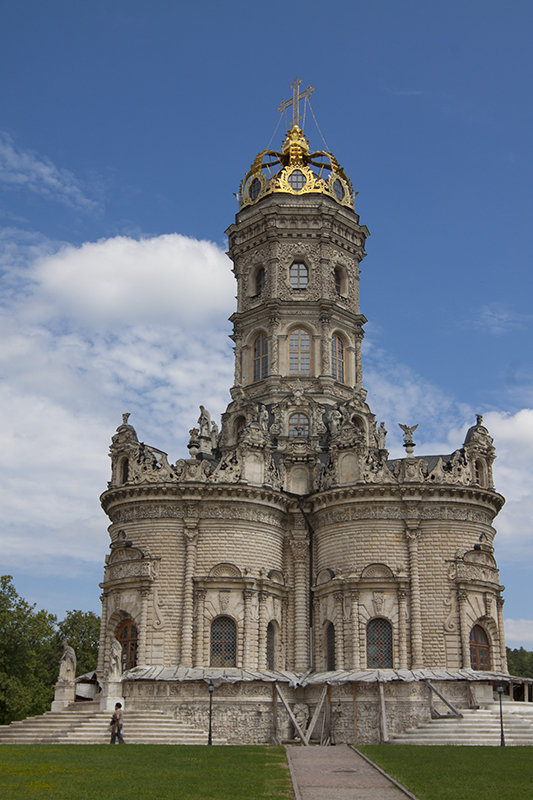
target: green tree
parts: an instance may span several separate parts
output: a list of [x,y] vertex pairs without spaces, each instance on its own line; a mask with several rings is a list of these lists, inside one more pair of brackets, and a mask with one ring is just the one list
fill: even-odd
[[53,685],[57,676],[57,666],[58,660],[56,622],[55,616],[45,611],[36,611],[35,607],[19,596],[12,583],[12,576],[0,576],[0,724],[6,724],[15,719],[20,719],[29,715],[41,713],[49,708],[53,695]]
[[0,724],[4,724],[49,710],[58,676],[60,659],[63,652],[61,642],[65,637],[76,652],[78,675],[94,670],[96,666],[100,620],[93,612],[68,611],[64,619],[59,623],[54,615],[42,610],[37,610],[16,592],[11,575],[0,576]]
[[519,677],[526,677],[533,678],[533,653],[522,648],[512,650],[507,647],[507,653],[508,667],[510,674]]
[[84,612],[80,610],[67,611],[66,617],[58,625],[58,640],[67,639],[70,646],[74,649],[77,659],[77,675],[81,675],[96,669],[100,626],[100,618],[92,612]]

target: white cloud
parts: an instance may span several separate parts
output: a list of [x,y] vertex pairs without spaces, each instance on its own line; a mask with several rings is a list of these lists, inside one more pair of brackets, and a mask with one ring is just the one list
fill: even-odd
[[513,648],[511,649],[522,647],[529,650],[533,649],[533,620],[529,619],[505,619],[504,622],[506,641],[507,646]]
[[0,401],[7,424],[0,429],[0,447],[3,453],[0,492],[4,524],[2,535],[3,563],[10,567],[39,563],[42,570],[57,572],[63,557],[101,562],[107,547],[106,520],[97,502],[109,476],[108,444],[123,411],[130,411],[140,437],[170,452],[171,461],[187,455],[188,431],[198,418],[198,405],[203,402],[216,418],[228,402],[233,369],[226,317],[233,311],[235,288],[227,257],[215,245],[176,235],[137,240],[120,237],[79,247],[65,246],[50,254],[50,242],[5,241],[3,263],[10,277],[0,320]]
[[53,199],[67,205],[87,209],[95,209],[99,204],[88,197],[84,192],[79,181],[70,171],[58,167],[49,159],[34,152],[17,147],[10,135],[4,132],[0,132],[0,183],[9,188],[25,189],[37,194]]
[[467,324],[486,333],[490,333],[494,335],[499,336],[514,331],[523,330],[530,326],[533,319],[533,315],[526,315],[507,308],[501,304],[497,303],[491,303],[473,311]]

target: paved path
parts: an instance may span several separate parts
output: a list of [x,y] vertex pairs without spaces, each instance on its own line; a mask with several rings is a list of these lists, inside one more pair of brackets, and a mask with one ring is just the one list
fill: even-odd
[[297,800],[406,800],[410,797],[415,800],[414,796],[404,792],[347,745],[338,745],[329,747],[309,746],[290,746],[286,748]]

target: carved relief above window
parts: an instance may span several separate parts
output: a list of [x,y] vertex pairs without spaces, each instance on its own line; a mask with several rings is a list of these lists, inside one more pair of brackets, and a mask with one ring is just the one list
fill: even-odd
[[300,328],[296,328],[289,332],[289,375],[311,375],[311,337],[307,330]]
[[253,381],[257,382],[267,377],[268,375],[268,339],[266,333],[260,333],[255,338],[253,346]]
[[331,355],[332,376],[338,383],[344,383],[345,377],[345,364],[344,345],[342,339],[337,335],[332,336]]
[[309,278],[308,269],[305,263],[301,261],[295,261],[291,266],[289,272],[289,280],[293,289],[303,289],[307,287]]
[[237,566],[231,563],[227,562],[223,562],[216,565],[210,570],[209,575],[211,577],[241,577],[241,572]]

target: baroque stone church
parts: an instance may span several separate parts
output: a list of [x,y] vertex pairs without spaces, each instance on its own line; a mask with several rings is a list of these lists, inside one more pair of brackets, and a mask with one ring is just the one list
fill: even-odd
[[355,211],[353,185],[332,153],[312,150],[300,125],[300,101],[311,93],[294,81],[292,124],[279,151],[267,149],[257,155],[241,184],[238,214],[226,232],[237,285],[237,310],[232,314],[235,369],[231,400],[218,425],[202,405],[197,426],[191,429],[187,456],[171,464],[165,452],[141,442],[126,413],[111,442],[112,478],[100,501],[110,520],[111,548],[106,560],[98,673],[104,708],[121,699],[127,709],[160,709],[205,726],[211,689],[214,733],[231,742],[271,742],[297,735],[304,741],[378,741],[447,708],[459,708],[492,699],[492,680],[507,673],[500,584],[493,552],[494,520],[504,501],[493,486],[494,446],[480,415],[454,453],[415,456],[414,425],[403,424],[405,457],[389,459],[384,421],[377,424],[364,388],[361,349],[365,319],[359,304],[360,266],[369,232]]

